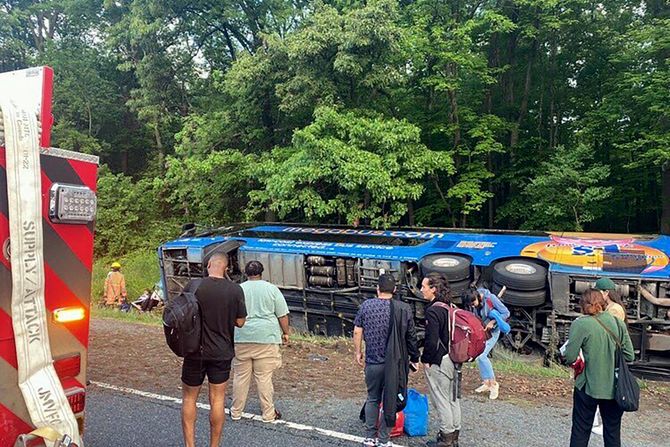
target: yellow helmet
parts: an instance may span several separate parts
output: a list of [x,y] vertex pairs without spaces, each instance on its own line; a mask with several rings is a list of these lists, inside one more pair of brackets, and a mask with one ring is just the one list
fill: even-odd
[[120,269],[121,268],[121,264],[118,262],[113,262],[111,265],[112,268]]

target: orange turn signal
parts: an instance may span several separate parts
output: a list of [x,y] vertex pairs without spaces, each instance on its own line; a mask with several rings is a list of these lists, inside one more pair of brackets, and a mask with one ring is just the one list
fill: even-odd
[[53,311],[53,317],[55,321],[61,323],[65,323],[83,320],[85,317],[85,309],[82,307],[69,307],[57,309]]

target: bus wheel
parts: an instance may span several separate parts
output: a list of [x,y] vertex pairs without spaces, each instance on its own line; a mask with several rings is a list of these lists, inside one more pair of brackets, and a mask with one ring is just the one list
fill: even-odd
[[469,279],[471,262],[469,258],[463,256],[447,254],[437,254],[424,257],[420,262],[421,270],[424,275],[431,273],[441,273],[445,275],[450,282],[456,282]]
[[547,269],[538,263],[531,261],[519,259],[514,259],[495,263],[493,273],[493,279],[496,283],[509,287],[507,288],[523,291],[534,291],[540,289],[544,289],[547,281]]
[[[511,289],[507,289],[501,299],[505,304],[513,306],[524,307],[537,307],[542,305],[546,302],[547,293],[545,289],[530,291],[522,291]],[[498,292],[502,287],[502,285],[496,283]]]

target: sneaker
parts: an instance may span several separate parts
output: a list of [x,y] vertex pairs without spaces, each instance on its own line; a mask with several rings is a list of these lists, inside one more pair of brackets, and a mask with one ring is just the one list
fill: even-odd
[[278,420],[279,420],[282,418],[282,414],[277,410],[275,408],[275,415],[274,419],[268,420],[263,419],[262,421],[265,422],[272,422]]
[[494,400],[498,398],[499,392],[499,383],[497,382],[495,382],[493,386],[490,389],[489,399]]
[[388,441],[384,443],[377,441],[379,442],[375,445],[378,447],[393,447],[393,445],[391,441]]
[[231,412],[230,416],[231,420],[236,421],[238,421],[242,419],[241,416],[233,416]]
[[365,447],[377,447],[378,443],[378,440],[374,438],[365,438],[363,441],[362,446]]
[[594,434],[602,436],[603,434],[603,425],[601,424],[597,425],[594,425],[591,430]]
[[490,390],[489,386],[487,384],[483,384],[474,390],[477,393],[481,393],[486,392]]

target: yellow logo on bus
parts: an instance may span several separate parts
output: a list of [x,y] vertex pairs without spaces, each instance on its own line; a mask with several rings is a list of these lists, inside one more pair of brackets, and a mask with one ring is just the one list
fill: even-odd
[[628,273],[649,273],[660,270],[666,267],[670,261],[667,255],[658,249],[638,244],[635,238],[608,238],[604,235],[598,235],[598,238],[580,237],[564,237],[552,234],[549,241],[539,242],[526,246],[522,251],[520,255],[539,258],[552,263],[573,267],[580,267],[587,270]]

